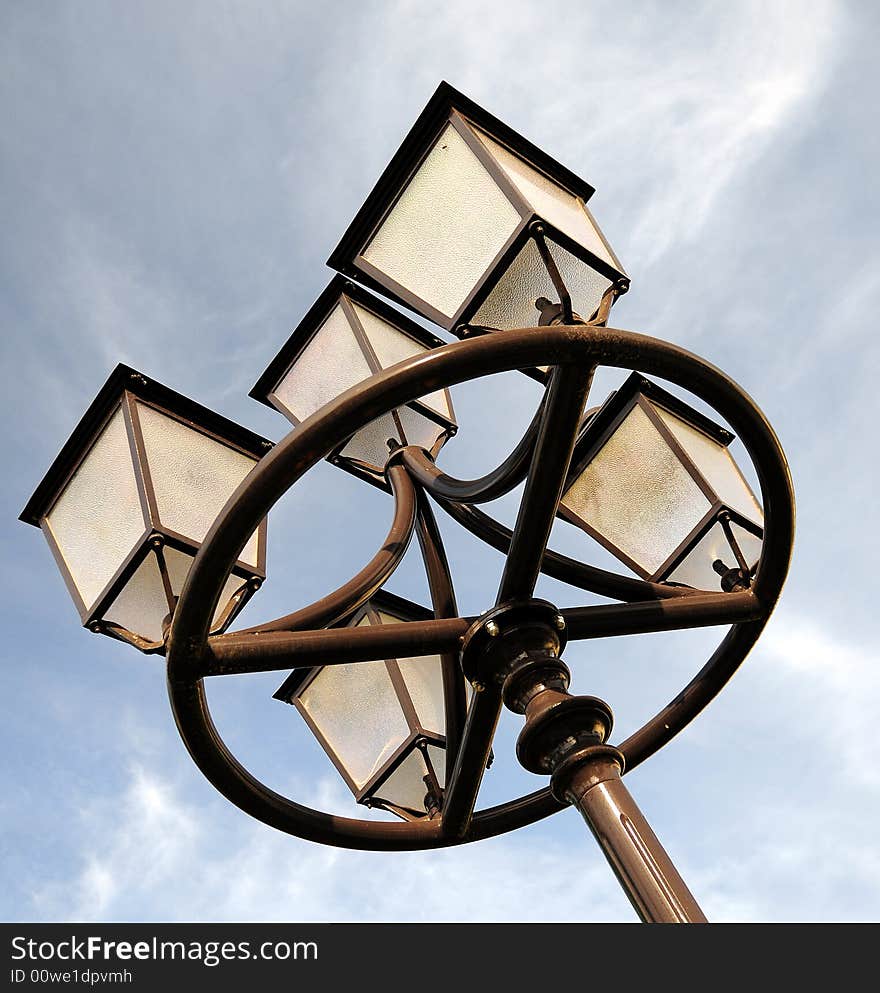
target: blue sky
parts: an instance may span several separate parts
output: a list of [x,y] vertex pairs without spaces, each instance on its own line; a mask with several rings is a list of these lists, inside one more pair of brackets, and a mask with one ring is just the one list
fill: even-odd
[[[862,3],[416,3],[7,3],[0,14],[0,315],[4,369],[2,535],[3,666],[2,915],[7,920],[631,920],[635,917],[582,821],[571,810],[508,837],[439,853],[384,855],[326,849],[273,832],[230,805],[203,780],[178,739],[168,707],[161,661],[83,631],[41,535],[15,521],[22,505],[113,365],[122,360],[277,441],[287,422],[247,398],[247,390],[330,277],[324,261],[417,113],[444,77],[597,187],[591,207],[633,280],[611,323],[672,340],[708,358],[739,381],[768,414],[789,457],[799,503],[794,563],[779,609],[756,649],[725,691],[691,727],[626,781],[711,920],[876,920],[880,915],[880,779],[874,759],[880,698],[874,585],[878,343],[872,320],[880,305],[876,175],[880,157],[870,95],[877,88],[875,7]],[[384,535],[390,507],[386,496],[322,463],[288,494],[269,519],[269,580],[244,617],[252,624],[310,602],[355,573]],[[234,751],[269,784],[317,807],[351,813],[353,801],[292,710],[270,699],[280,678],[271,675],[220,679],[208,688],[217,723]],[[619,740],[667,702],[703,664],[722,634],[711,630],[577,644],[566,651],[576,691],[603,696],[615,710]],[[514,374],[454,392],[462,428],[442,457],[452,472],[479,474],[512,445],[538,400],[536,384]],[[443,521],[463,612],[479,612],[493,601],[502,559]],[[539,786],[512,758],[519,720],[506,714],[480,802],[487,805]],[[553,544],[599,565],[608,560],[586,537],[558,523]],[[420,562],[410,554],[389,588],[424,601]],[[546,580],[538,591],[565,606],[590,601],[586,595]],[[509,520],[516,506],[508,499],[496,510]]]

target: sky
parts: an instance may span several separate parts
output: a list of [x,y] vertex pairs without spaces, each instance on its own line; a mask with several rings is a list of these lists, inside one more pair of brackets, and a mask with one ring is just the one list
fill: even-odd
[[[880,306],[877,173],[880,154],[870,95],[880,84],[874,43],[880,15],[871,3],[760,1],[756,3],[372,2],[30,3],[8,0],[0,6],[0,312],[3,381],[2,587],[0,917],[10,921],[632,921],[636,917],[582,821],[571,809],[511,835],[438,853],[376,854],[321,847],[277,832],[247,817],[206,783],[180,743],[168,706],[162,661],[83,630],[42,536],[15,518],[109,371],[121,360],[276,441],[287,433],[284,418],[247,398],[249,388],[332,275],[323,263],[438,82],[444,78],[597,187],[590,206],[633,281],[610,323],[672,341],[704,356],[738,381],[769,416],[789,459],[797,496],[798,526],[791,572],[776,614],[739,673],[694,723],[625,781],[711,921],[876,921],[880,916],[880,776],[876,764],[880,677],[873,595],[878,544],[874,536],[878,346],[873,319]],[[268,580],[241,620],[252,625],[312,602],[356,573],[385,536],[391,505],[384,494],[321,462],[283,498],[269,517]],[[357,816],[350,794],[293,710],[271,699],[279,673],[217,678],[207,689],[217,725],[239,759],[272,787],[319,808]],[[722,629],[576,643],[566,650],[575,692],[601,695],[614,709],[618,742],[672,698],[711,655]],[[513,372],[453,391],[461,429],[439,459],[447,471],[469,477],[489,470],[513,446],[540,398],[537,384]],[[503,559],[441,518],[462,613],[479,613],[493,603]],[[521,719],[505,713],[479,803],[488,806],[543,785],[516,765],[512,747]],[[600,566],[612,560],[583,534],[557,522],[552,545]],[[388,588],[418,601],[428,597],[417,551],[412,549]],[[584,593],[544,579],[537,592],[564,607],[598,601]],[[592,398],[601,400],[616,381],[600,373]],[[513,519],[516,493],[492,511]]]

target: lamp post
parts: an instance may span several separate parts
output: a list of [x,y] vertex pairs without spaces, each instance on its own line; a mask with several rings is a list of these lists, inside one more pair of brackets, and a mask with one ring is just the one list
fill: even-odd
[[[283,412],[295,428],[275,447],[126,369],[117,370],[22,514],[45,529],[86,622],[167,657],[168,693],[178,729],[194,761],[218,790],[247,813],[282,831],[317,842],[373,850],[429,849],[475,841],[516,829],[573,805],[582,813],[638,914],[646,921],[703,921],[701,910],[620,778],[669,741],[718,693],[757,640],[781,592],[793,542],[794,502],[785,458],[769,424],[748,396],[713,365],[669,343],[606,326],[611,307],[629,281],[585,205],[593,188],[447,85],[442,83],[330,259],[340,271],[259,379],[251,395]],[[322,457],[391,493],[394,509],[387,537],[373,558],[346,584],[309,606],[249,629],[225,631],[237,608],[263,577],[266,516],[277,501]],[[209,717],[204,679],[262,671],[289,672],[275,695],[302,715],[359,802],[387,812],[389,821],[331,816],[273,792],[237,762]],[[628,738],[612,745],[612,709],[596,697],[571,695],[563,650],[570,641],[705,626],[730,626],[718,649],[677,697]],[[457,429],[449,389],[464,381],[511,370],[523,370],[546,384],[538,412],[517,446],[479,480],[451,478],[436,462]],[[492,607],[478,617],[460,616],[433,504],[506,556]],[[523,768],[550,779],[550,786],[489,809],[475,807],[503,707],[525,718],[516,751]],[[611,573],[548,548],[555,519],[569,521],[618,557],[635,575]],[[417,536],[431,592],[431,607],[412,604],[381,590]],[[541,572],[618,602],[562,609],[533,595]],[[594,373],[600,365],[631,371],[631,377],[600,407],[584,414]],[[477,507],[525,483],[515,526],[509,530]],[[358,283],[380,291],[465,340],[446,345]],[[736,431],[753,463],[762,492],[759,502],[729,452]],[[150,613],[150,630],[114,621],[112,604],[126,596],[129,615]],[[665,379],[716,411],[728,428],[654,382]],[[189,556],[185,568],[162,563],[169,546]],[[148,562],[153,585],[139,580]]]

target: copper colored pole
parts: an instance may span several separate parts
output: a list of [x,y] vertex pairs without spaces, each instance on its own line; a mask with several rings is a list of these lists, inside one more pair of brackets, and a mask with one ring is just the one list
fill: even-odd
[[555,606],[546,601],[535,599],[497,606],[475,622],[465,636],[462,652],[465,675],[500,690],[505,707],[526,718],[517,742],[517,757],[525,770],[549,776],[555,799],[577,806],[598,842],[629,899],[643,921],[653,923],[706,923],[706,918],[621,780],[625,760],[620,750],[607,744],[613,721],[610,708],[599,698],[569,694],[570,672],[561,657],[567,625]]
[[578,808],[601,848],[626,894],[642,921],[649,923],[706,923],[707,919],[621,779],[621,763],[611,750],[588,760],[571,775],[570,784],[564,792],[565,799]]
[[540,424],[496,600],[499,605],[509,600],[530,597],[540,574],[547,544],[565,484],[586,398],[591,385],[595,366],[560,366],[553,370],[546,392]]

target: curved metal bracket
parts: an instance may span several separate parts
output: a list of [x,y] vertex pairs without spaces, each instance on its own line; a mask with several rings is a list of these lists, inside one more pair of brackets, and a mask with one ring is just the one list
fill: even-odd
[[[742,622],[731,601],[730,621],[737,622],[707,664],[674,700],[619,747],[630,770],[658,749],[700,712],[739,666],[757,638],[779,596],[789,564],[794,524],[793,492],[784,456],[770,425],[749,397],[718,369],[679,347],[631,332],[588,326],[557,326],[504,332],[455,343],[405,361],[349,391],[309,418],[268,454],[230,499],[204,541],[184,587],[171,628],[168,649],[168,688],[175,720],[192,757],[216,788],[249,814],[281,830],[317,841],[357,848],[384,849],[434,848],[488,837],[531,823],[561,808],[546,789],[475,814],[464,837],[445,836],[437,819],[410,823],[380,823],[333,816],[300,805],[269,790],[240,765],[225,746],[211,720],[204,695],[203,674],[213,640],[218,646],[235,634],[209,640],[209,625],[222,587],[242,546],[271,507],[306,471],[355,430],[384,413],[430,391],[484,375],[538,365],[593,367],[595,363],[636,370],[671,380],[714,407],[738,433],[757,469],[765,510],[764,553],[753,585],[750,620]],[[644,605],[618,608],[643,617]],[[481,694],[477,694],[467,722],[479,710]],[[303,632],[303,638],[319,638],[332,632]],[[454,625],[452,619],[424,623]]]

